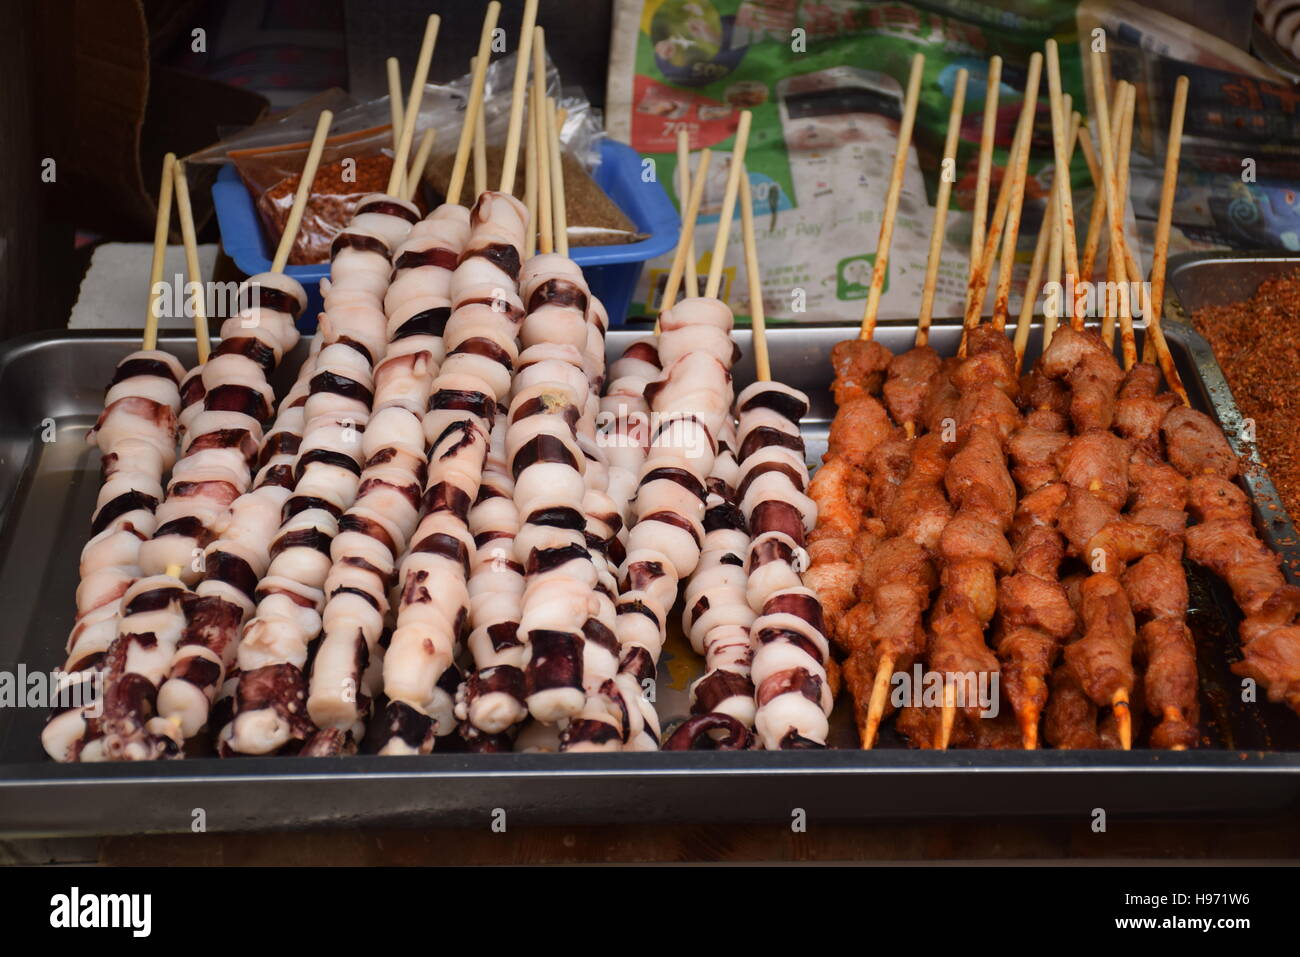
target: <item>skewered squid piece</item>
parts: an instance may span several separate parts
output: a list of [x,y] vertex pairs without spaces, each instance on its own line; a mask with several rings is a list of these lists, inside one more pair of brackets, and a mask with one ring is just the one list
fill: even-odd
[[490,436],[509,392],[518,351],[516,330],[524,315],[516,289],[527,217],[521,203],[502,193],[484,193],[471,212],[469,237],[448,285],[452,310],[444,331],[445,357],[434,380],[422,424],[429,451],[428,472],[419,518],[407,553],[398,566],[398,602],[396,625],[382,666],[383,690],[390,700],[381,718],[381,754],[428,753],[438,738],[456,730],[455,699],[462,678],[454,660],[470,614],[469,571],[477,550],[468,520],[483,483]]
[[364,439],[374,400],[376,366],[386,357],[388,320],[382,306],[392,273],[391,251],[403,242],[420,216],[413,204],[377,193],[362,199],[349,225],[333,240],[330,280],[321,282],[325,301],[317,338],[322,343],[312,363],[303,409],[303,429],[293,475],[293,492],[283,505],[281,522],[269,550],[270,562],[258,588],[256,612],[246,625],[235,659],[239,675],[221,707],[222,724],[217,741],[221,754],[266,754],[302,746],[315,730],[306,710],[307,683],[303,673],[311,643],[321,631],[327,581],[332,567],[331,543],[342,532],[369,531],[381,537],[391,534],[385,523],[346,513],[357,497],[365,460]]

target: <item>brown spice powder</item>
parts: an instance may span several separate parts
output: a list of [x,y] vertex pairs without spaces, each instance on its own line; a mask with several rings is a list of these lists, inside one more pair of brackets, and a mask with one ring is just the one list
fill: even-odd
[[1242,414],[1255,420],[1257,451],[1293,520],[1300,519],[1300,357],[1300,270],[1288,276],[1264,282],[1251,300],[1202,309],[1192,317],[1194,327],[1210,342]]

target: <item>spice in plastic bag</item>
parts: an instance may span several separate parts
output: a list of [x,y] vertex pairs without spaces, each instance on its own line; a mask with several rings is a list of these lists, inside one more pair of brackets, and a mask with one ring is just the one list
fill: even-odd
[[[391,145],[391,126],[383,126],[328,139],[289,261],[291,265],[321,264],[329,260],[331,242],[350,220],[360,200],[367,194],[386,191],[393,161],[387,150]],[[254,201],[267,238],[268,248],[276,247],[291,210],[309,143],[297,143],[283,146],[231,151],[229,155]]]

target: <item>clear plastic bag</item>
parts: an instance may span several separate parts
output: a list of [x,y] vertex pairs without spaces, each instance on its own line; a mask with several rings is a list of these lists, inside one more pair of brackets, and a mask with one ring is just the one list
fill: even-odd
[[[389,98],[346,106],[335,115],[289,262],[295,266],[328,262],[332,241],[350,220],[360,199],[370,193],[387,191],[395,153]],[[232,162],[253,199],[270,246],[278,243],[289,214],[320,109],[330,108],[316,97],[308,105],[267,123],[258,124],[195,155],[190,162]],[[429,85],[423,97],[412,143],[417,143],[424,130],[452,123],[454,95]],[[413,198],[418,206],[425,208],[419,193]],[[336,96],[333,105],[343,105]]]
[[[186,158],[189,163],[234,163],[258,210],[270,246],[277,244],[288,216],[314,128],[322,109],[332,109],[335,115],[310,198],[289,262],[295,265],[327,262],[332,241],[349,221],[361,196],[386,190],[395,154],[389,97],[359,103],[341,89],[321,93],[297,107],[224,137],[221,141]],[[560,78],[553,66],[547,65],[547,95],[556,97],[568,113],[560,136],[567,159],[564,165],[571,241],[575,246],[629,242],[638,238],[632,225],[589,176],[600,163],[601,115],[583,97],[560,97]],[[408,165],[425,130],[434,129],[435,140],[421,183],[433,190],[426,198],[417,190],[413,199],[422,208],[444,195],[471,87],[469,74],[447,84],[427,84],[423,92]],[[512,53],[492,63],[487,72],[484,103],[490,170],[499,170],[508,126],[515,58]],[[500,174],[489,173],[489,184],[495,185]]]
[[[392,169],[391,126],[384,126],[328,138],[288,263],[295,265],[318,264],[329,260],[331,242],[350,220],[359,200],[369,193],[385,191]],[[290,214],[308,147],[307,142],[285,146],[233,151],[229,154],[252,197],[270,245],[277,244]]]

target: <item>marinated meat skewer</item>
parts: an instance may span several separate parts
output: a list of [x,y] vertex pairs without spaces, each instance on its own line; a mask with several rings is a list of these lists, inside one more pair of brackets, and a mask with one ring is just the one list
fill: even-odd
[[[1159,722],[1150,735],[1152,747],[1182,750],[1197,745],[1199,710],[1196,649],[1185,621],[1188,607],[1188,586],[1182,562],[1186,518],[1182,502],[1186,502],[1186,484],[1170,467],[1147,457],[1143,451],[1135,451],[1130,464],[1130,479],[1135,491],[1129,514],[1132,521],[1161,525],[1167,533],[1164,546],[1143,556],[1125,571],[1122,580],[1136,617],[1143,620],[1139,631],[1140,647],[1145,663],[1143,687],[1147,711]],[[1156,369],[1151,364],[1134,369]]]
[[1280,557],[1266,547],[1255,532],[1249,501],[1232,479],[1238,474],[1238,464],[1220,430],[1202,413],[1181,407],[1171,410],[1162,426],[1171,462],[1189,481],[1189,509],[1198,522],[1186,530],[1187,557],[1224,579],[1245,616],[1240,628],[1243,660],[1231,666],[1235,674],[1255,680],[1267,690],[1269,700],[1284,704],[1300,714],[1300,588],[1288,584],[1280,569]]
[[[1009,174],[1010,187],[999,283],[993,318],[987,326],[967,324],[965,358],[951,371],[952,384],[959,396],[956,406],[957,446],[943,479],[954,512],[938,542],[941,594],[934,600],[930,623],[929,667],[944,675],[944,700],[935,740],[938,748],[948,748],[958,712],[955,678],[961,675],[969,691],[973,679],[979,687],[994,687],[982,677],[1000,672],[1001,664],[981,638],[997,609],[997,577],[1011,572],[1011,551],[1005,537],[1014,516],[1016,492],[1008,470],[1005,444],[1021,422],[1012,400],[1018,392],[1016,353],[1004,330],[1009,285],[1043,57],[1036,53],[1031,59]],[[981,305],[993,246],[986,240],[984,261],[974,275],[974,285],[967,316]],[[967,700],[960,712],[971,722],[982,708]]]
[[[925,558],[914,558],[892,569],[877,562],[887,575],[869,575],[863,580],[873,582],[874,593],[863,598],[870,608],[888,609],[900,585],[906,598],[898,608],[907,610],[902,614],[890,614],[888,619],[860,612],[857,617],[873,622],[865,634],[854,636],[852,653],[846,663],[845,677],[854,693],[855,704],[861,711],[863,681],[874,667],[865,717],[859,720],[862,748],[871,749],[886,707],[890,675],[901,666],[905,671],[924,646],[924,630],[918,622],[929,602],[932,583],[926,588],[926,572],[934,572]],[[927,343],[946,221],[950,181],[941,176],[914,347],[890,360],[882,392],[894,422],[902,424],[907,439],[913,438],[932,389],[943,386],[942,363],[937,353]],[[904,503],[927,497],[927,489],[935,488],[926,469],[932,443],[922,449],[910,449],[911,462],[905,467],[902,458],[910,453],[895,444],[898,455],[881,454],[883,469],[892,461],[905,471],[908,477],[881,475],[882,487],[892,492],[893,486],[911,482],[906,493],[899,491]],[[942,165],[954,163],[968,76],[965,70],[957,71]],[[905,547],[906,540],[925,548],[916,538],[904,537],[891,547]],[[882,503],[876,502],[872,513],[883,519],[887,519]],[[910,525],[915,531],[928,526],[927,521]],[[895,530],[908,519],[902,517],[894,520]]]
[[1066,381],[1070,387],[1069,412],[1076,434],[1057,454],[1058,469],[1069,491],[1060,521],[1072,554],[1085,562],[1102,581],[1088,587],[1081,610],[1086,630],[1084,636],[1064,649],[1067,663],[1094,704],[1114,709],[1122,746],[1127,748],[1132,737],[1128,705],[1135,677],[1132,665],[1133,629],[1127,601],[1119,580],[1125,562],[1145,552],[1120,557],[1106,550],[1102,539],[1092,539],[1117,520],[1128,496],[1128,450],[1124,441],[1108,431],[1114,421],[1118,386],[1124,375],[1113,355],[1094,332],[1078,332],[1072,329],[1058,329],[1039,366],[1044,377]]
[[[822,464],[807,491],[820,516],[808,539],[810,566],[805,580],[816,592],[827,620],[837,622],[835,638],[840,649],[849,653],[845,674],[857,701],[866,700],[868,673],[854,654],[865,649],[868,638],[849,622],[862,619],[868,610],[860,583],[860,565],[878,541],[879,518],[864,527],[863,513],[871,484],[890,481],[876,474],[877,449],[890,440],[901,443],[878,396],[886,388],[886,402],[910,422],[918,404],[915,386],[924,382],[938,364],[918,332],[918,346],[906,357],[895,358],[873,338],[883,286],[883,271],[892,239],[892,221],[883,221],[877,245],[877,264],[858,339],[836,343],[831,356],[835,376],[831,387],[837,407]],[[924,58],[919,54],[913,56],[885,209],[896,207],[902,184],[902,169],[910,147]]]
[[[1056,524],[1067,490],[1060,477],[1057,456],[1070,439],[1067,415],[1070,393],[1065,385],[1042,374],[1042,359],[1021,379],[1019,400],[1024,416],[1023,425],[1009,437],[1007,448],[1013,476],[1021,494],[1011,528],[1012,572],[998,583],[998,624],[993,641],[1002,664],[1002,685],[1015,712],[1023,747],[1029,751],[1038,747],[1040,718],[1048,699],[1049,677],[1063,641],[1074,632],[1078,618],[1058,575],[1066,544]],[[1054,147],[1059,146],[1071,98],[1061,94],[1055,45],[1049,43],[1047,60]],[[1037,291],[1036,273],[1032,269],[1014,339],[1017,375],[1021,371]],[[1066,217],[1069,187],[1068,176],[1054,176],[1052,204],[1042,228],[1047,232],[1047,220]],[[1068,167],[1079,132],[1081,116],[1074,112],[1064,153],[1057,153],[1058,171]],[[1043,339],[1045,349],[1056,324],[1045,315]],[[1033,264],[1038,267],[1048,236],[1041,235]],[[1071,307],[1072,328],[1081,327],[1081,319]],[[1059,271],[1060,248],[1053,253]]]
[[[926,649],[924,615],[938,580],[933,559],[952,512],[942,485],[953,447],[939,432],[929,432],[904,444],[906,459],[896,459],[903,477],[887,503],[875,503],[870,511],[882,518],[884,535],[869,551],[861,541],[858,550],[866,556],[861,576],[862,602],[849,614],[845,627],[852,648],[844,665],[845,680],[853,694],[863,748],[873,748],[879,724],[887,712],[890,675],[909,671]],[[877,447],[879,451],[892,444],[890,440]]]

